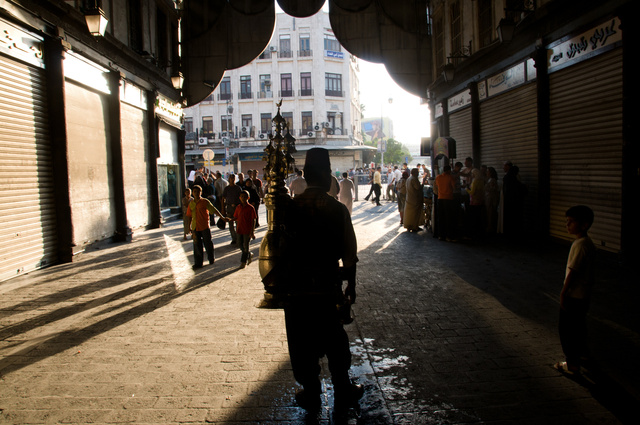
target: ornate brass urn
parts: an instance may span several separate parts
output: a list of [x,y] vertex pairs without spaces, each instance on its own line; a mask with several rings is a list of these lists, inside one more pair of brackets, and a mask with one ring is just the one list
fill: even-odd
[[265,160],[267,164],[265,168],[265,178],[269,187],[268,192],[265,196],[268,230],[260,245],[259,260],[259,268],[265,291],[264,297],[258,308],[283,308],[287,292],[287,271],[283,260],[286,252],[287,242],[286,228],[287,214],[291,200],[286,184],[286,179],[293,170],[294,160],[292,155],[296,152],[295,139],[290,133],[287,123],[280,113],[281,100],[277,105],[278,111],[272,121],[275,132],[270,136],[269,143],[265,149]]

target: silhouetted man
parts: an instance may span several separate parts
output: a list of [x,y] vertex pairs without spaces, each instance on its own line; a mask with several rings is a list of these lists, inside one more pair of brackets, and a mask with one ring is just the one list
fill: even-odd
[[[321,384],[319,378],[320,368],[319,363],[320,357],[327,356],[335,392],[336,409],[355,405],[363,393],[362,386],[352,384],[349,374],[351,359],[348,336],[345,331],[336,305],[347,297],[352,304],[356,297],[355,284],[357,253],[357,242],[348,210],[345,206],[327,193],[331,182],[331,170],[328,150],[313,147],[307,154],[304,170],[307,186],[306,190],[293,199],[286,230],[292,237],[292,249],[289,257],[292,280],[290,284],[290,302],[285,308],[285,317],[290,356],[294,377],[304,388],[296,394],[297,404],[311,412],[315,412],[321,407]],[[343,276],[349,283],[343,296],[342,289]],[[343,262],[343,270],[340,269],[339,260]]]

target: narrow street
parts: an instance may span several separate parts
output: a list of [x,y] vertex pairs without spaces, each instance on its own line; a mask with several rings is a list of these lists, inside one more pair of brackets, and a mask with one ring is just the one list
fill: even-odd
[[[569,379],[551,367],[563,357],[556,329],[559,294],[568,246],[511,246],[497,239],[478,244],[440,242],[427,232],[409,233],[400,228],[396,204],[384,202],[379,208],[368,202],[355,202],[353,218],[359,245],[358,299],[352,310],[356,321],[347,327],[352,344],[353,370],[366,390],[359,412],[351,411],[347,417],[333,417],[331,384],[324,366],[326,395],[320,416],[310,418],[293,402],[296,386],[290,369],[282,310],[256,309],[263,292],[257,261],[240,270],[240,251],[229,246],[229,232],[215,229],[216,264],[192,272],[192,241],[182,241],[182,222],[173,222],[158,230],[136,233],[132,243],[106,245],[82,254],[75,263],[55,266],[0,283],[0,423],[15,424],[55,423],[138,424],[254,423],[465,424],[487,423],[548,424],[582,423],[602,424],[631,423],[630,405],[638,403],[640,345],[638,316],[633,309],[638,293],[615,261],[601,255],[598,284],[589,322],[596,366],[582,377]],[[252,246],[255,260],[267,226],[262,225]]]

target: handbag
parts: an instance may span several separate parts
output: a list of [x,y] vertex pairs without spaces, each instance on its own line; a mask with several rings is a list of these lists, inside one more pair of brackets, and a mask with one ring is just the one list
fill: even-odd
[[224,230],[226,226],[226,220],[225,220],[221,217],[220,217],[217,222],[216,225],[219,229]]

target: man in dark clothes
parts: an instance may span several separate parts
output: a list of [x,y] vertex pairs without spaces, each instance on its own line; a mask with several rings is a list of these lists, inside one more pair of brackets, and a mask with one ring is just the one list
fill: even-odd
[[[352,383],[349,374],[351,359],[348,337],[344,329],[336,305],[346,296],[351,304],[356,300],[355,283],[357,255],[357,242],[349,213],[346,206],[327,194],[331,181],[331,170],[328,150],[313,147],[307,154],[304,172],[308,184],[307,189],[292,200],[291,214],[288,214],[287,230],[292,237],[293,249],[289,256],[291,276],[295,276],[290,289],[290,302],[285,308],[285,317],[290,356],[295,379],[304,387],[296,395],[297,403],[311,413],[319,410],[321,403],[321,388],[319,359],[326,354],[335,391],[335,402],[338,409],[354,406],[363,394],[363,387]],[[343,276],[348,282],[346,293],[342,295],[342,284]],[[338,260],[342,260],[343,267],[342,274]]]

